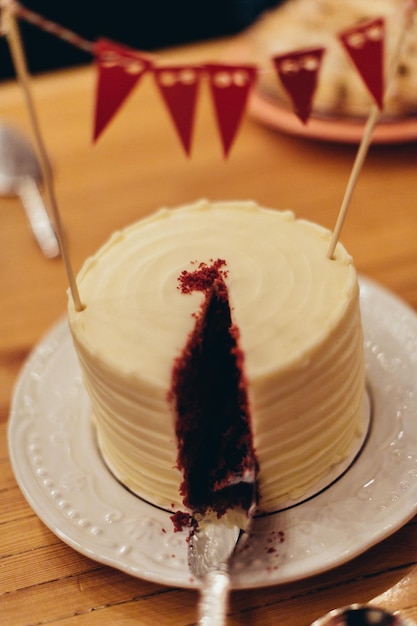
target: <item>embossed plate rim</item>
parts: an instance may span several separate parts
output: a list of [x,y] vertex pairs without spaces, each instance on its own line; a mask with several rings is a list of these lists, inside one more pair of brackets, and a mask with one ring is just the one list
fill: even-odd
[[[237,554],[232,570],[233,588],[252,588],[289,582],[322,572],[348,561],[388,536],[408,521],[417,511],[417,314],[395,295],[369,279],[361,278],[361,302],[365,339],[366,363],[374,401],[374,426],[363,452],[346,474],[329,488],[312,499],[275,515],[257,519],[251,541],[246,544],[245,551]],[[13,397],[8,429],[9,452],[15,477],[27,501],[47,527],[72,548],[96,561],[160,584],[190,588],[199,587],[188,571],[186,533],[174,533],[168,514],[140,500],[123,488],[108,472],[96,448],[89,415],[89,403],[83,384],[65,318],[54,326],[39,343],[27,360],[18,378]]]

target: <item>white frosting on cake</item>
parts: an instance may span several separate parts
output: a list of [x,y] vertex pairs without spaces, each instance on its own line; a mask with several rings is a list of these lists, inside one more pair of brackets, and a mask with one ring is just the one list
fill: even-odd
[[69,323],[91,401],[100,449],[110,468],[122,483],[148,501],[171,510],[183,505],[178,490],[182,477],[176,466],[177,446],[173,408],[168,400],[174,360],[180,355],[193,328],[204,296],[200,291],[184,295],[178,287],[180,272],[196,270],[198,263],[224,259],[232,319],[240,331],[255,450],[259,462],[260,510],[271,511],[289,499],[298,497],[325,476],[330,467],[348,454],[361,427],[364,371],[357,277],[351,258],[339,243],[333,260],[326,258],[331,233],[315,224],[295,219],[292,212],[260,208],[252,202],[202,202],[176,209],[164,209],[114,235],[94,256],[86,261],[77,279],[85,309],[78,313],[69,299]]

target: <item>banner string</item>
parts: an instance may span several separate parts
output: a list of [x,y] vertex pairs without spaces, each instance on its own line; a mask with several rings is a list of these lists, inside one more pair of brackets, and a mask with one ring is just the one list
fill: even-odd
[[56,36],[82,50],[90,54],[94,54],[94,43],[85,39],[72,31],[54,22],[49,20],[35,12],[28,9],[15,0],[11,0],[9,3],[13,8],[15,15],[51,34]]
[[[25,21],[69,43],[83,51],[94,56],[96,47],[96,43],[82,37],[78,34],[57,23],[52,21],[37,13],[25,7],[16,0],[2,0],[0,3],[0,10],[2,6],[9,5],[13,7],[14,14]],[[259,73],[273,73],[273,69],[269,69],[265,66],[257,69]],[[148,56],[157,63],[158,59],[154,54],[149,52],[143,52],[143,54]],[[0,35],[4,35],[5,31],[0,22]],[[125,60],[126,63],[134,63],[134,61]]]

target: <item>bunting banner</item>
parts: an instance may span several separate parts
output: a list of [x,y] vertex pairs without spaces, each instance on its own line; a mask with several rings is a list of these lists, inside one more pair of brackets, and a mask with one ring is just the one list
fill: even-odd
[[378,18],[366,22],[346,30],[338,35],[346,51],[350,57],[370,93],[381,111],[383,107],[384,87],[384,52],[385,22],[383,18]]
[[[202,79],[208,83],[224,155],[228,156],[241,124],[251,91],[256,81],[260,68],[250,64],[204,63],[197,65],[163,66],[157,57],[106,39],[90,42],[63,27],[24,7],[15,0],[9,0],[10,6],[16,16],[89,52],[94,58],[97,74],[93,128],[93,142],[97,141],[133,90],[138,85],[145,74],[153,75],[157,90],[167,109],[186,155],[190,156],[197,103]],[[384,85],[384,57],[385,21],[382,17],[361,23],[339,34],[338,38],[347,54],[350,58],[379,109],[383,109]],[[272,57],[273,69],[288,94],[295,113],[303,124],[307,124],[313,109],[314,96],[318,83],[320,70],[325,48],[317,47],[312,49],[296,50]],[[410,16],[416,9],[417,0],[409,0],[406,8]]]
[[202,68],[198,66],[171,66],[169,67],[157,67],[153,68],[153,72],[156,84],[167,107],[170,115],[178,134],[187,156],[190,156],[192,136],[194,124],[196,105]]
[[105,39],[100,39],[94,47],[95,60],[98,73],[96,95],[93,140],[95,142],[104,130],[143,75],[151,66],[149,58],[135,50],[120,45]]
[[320,47],[312,49],[293,52],[276,56],[274,56],[272,60],[278,75],[284,88],[287,92],[293,104],[295,112],[304,124],[306,124],[311,114],[314,94],[317,87],[319,71],[321,66],[322,59],[325,49]]
[[223,147],[224,156],[227,157],[241,122],[246,106],[250,90],[255,82],[257,74],[256,66],[250,65],[205,64],[205,69],[208,74],[208,78],[215,109],[217,122],[219,129]]

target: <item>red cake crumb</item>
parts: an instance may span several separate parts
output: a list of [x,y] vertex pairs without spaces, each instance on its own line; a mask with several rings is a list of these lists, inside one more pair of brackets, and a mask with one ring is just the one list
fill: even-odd
[[178,443],[177,465],[184,475],[180,490],[185,506],[195,512],[203,513],[208,509],[212,509],[220,516],[233,506],[249,507],[252,497],[253,485],[245,483],[230,485],[230,479],[243,473],[246,468],[257,467],[250,426],[250,414],[244,372],[244,355],[239,346],[239,330],[232,322],[225,279],[228,275],[225,260],[218,259],[210,264],[200,263],[194,272],[183,271],[179,277],[179,288],[184,295],[200,290],[205,297],[200,309],[194,314],[195,325],[181,354],[174,363],[169,399],[173,403],[176,415],[176,432]]
[[170,517],[171,521],[173,522],[174,528],[174,532],[181,532],[185,528],[193,528],[196,526],[196,522],[192,516],[188,512],[178,511]]
[[227,276],[227,272],[220,269],[227,264],[224,260],[219,259],[209,266],[204,263],[200,263],[197,270],[190,272],[184,270],[179,277],[179,288],[183,294],[189,294],[195,291],[200,291],[206,293],[210,291],[215,283],[220,279]]

